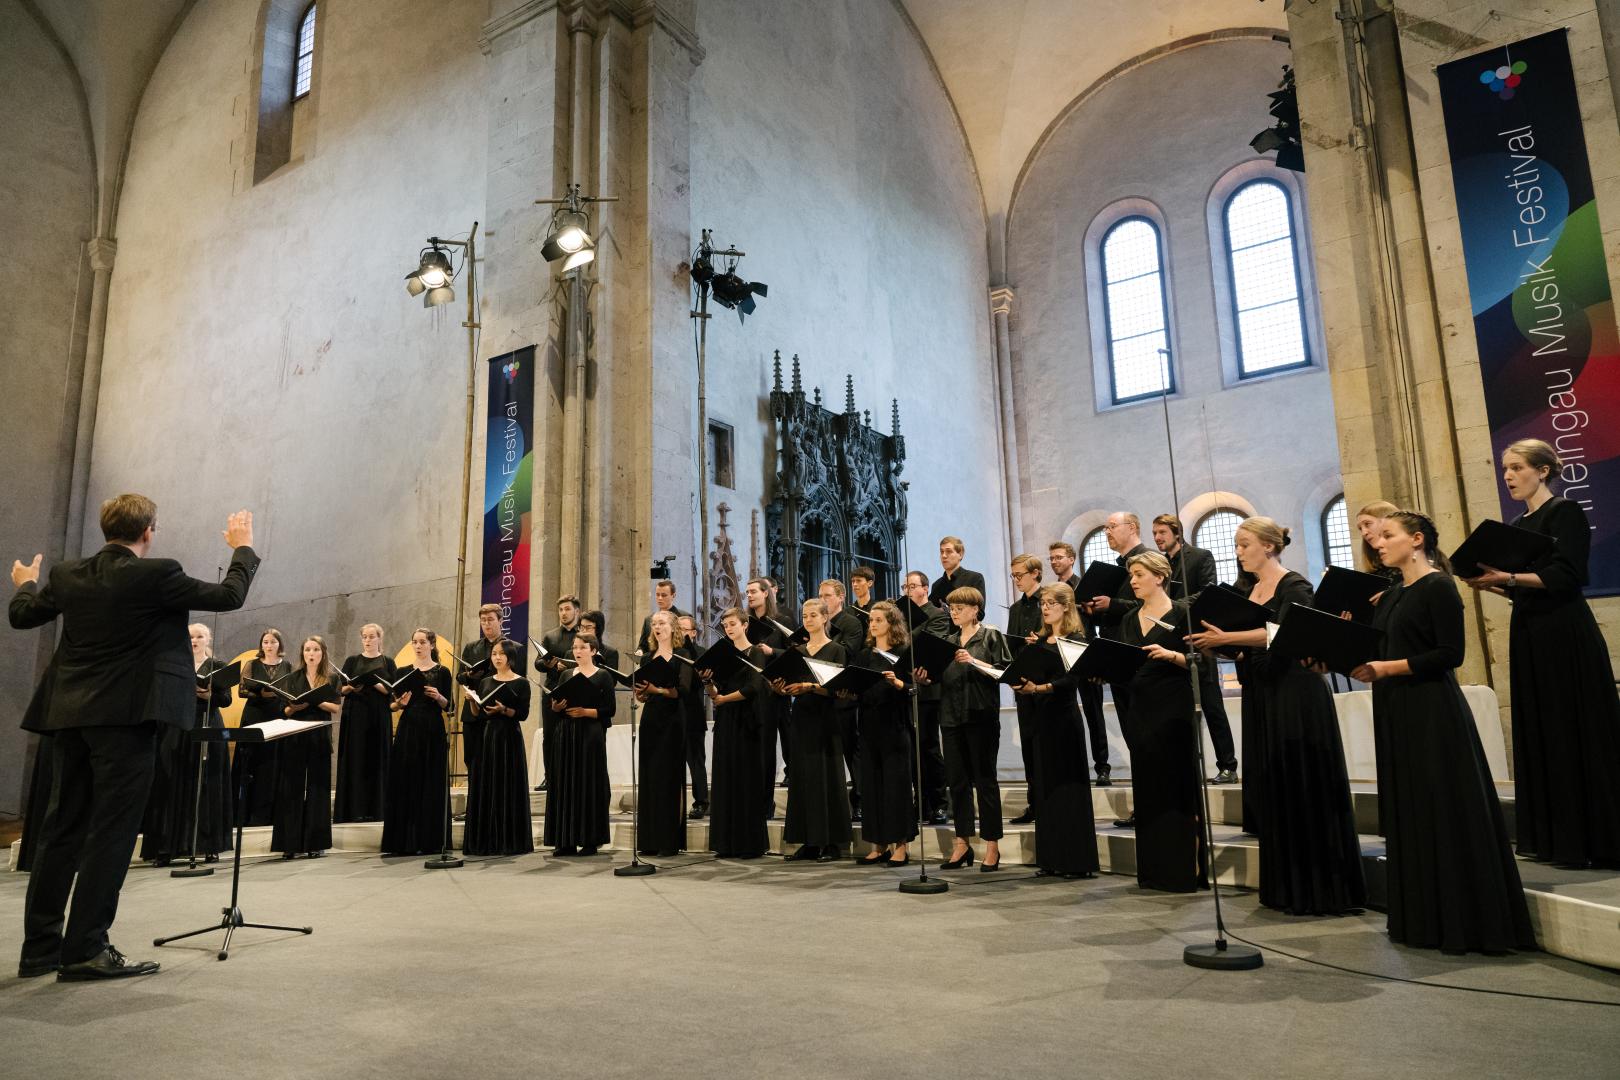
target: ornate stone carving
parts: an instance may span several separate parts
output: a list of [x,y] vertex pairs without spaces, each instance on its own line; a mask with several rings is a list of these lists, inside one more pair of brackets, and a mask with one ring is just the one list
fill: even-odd
[[864,563],[876,568],[878,596],[898,595],[901,545],[906,526],[906,501],[901,473],[906,459],[897,401],[891,402],[892,430],[887,436],[876,431],[856,406],[852,378],[847,376],[845,410],[836,414],[822,405],[819,388],[809,398],[803,390],[798,357],[793,356],[790,386],[784,389],[779,351],[775,356],[771,411],[776,431],[777,469],[774,494],[765,514],[770,573],[784,583],[783,604],[794,608],[803,597],[815,595],[818,582],[827,576],[846,581],[851,567]]
[[721,501],[716,508],[719,521],[714,541],[714,548],[709,555],[710,587],[709,611],[705,622],[712,627],[726,609],[735,606],[741,607],[741,594],[731,541],[727,529],[727,516],[732,508],[726,503]]

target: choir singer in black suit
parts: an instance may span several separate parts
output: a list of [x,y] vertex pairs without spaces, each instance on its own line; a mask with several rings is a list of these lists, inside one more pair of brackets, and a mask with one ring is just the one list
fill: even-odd
[[25,899],[25,935],[19,965],[20,978],[58,972],[58,980],[73,981],[153,974],[158,963],[128,961],[108,940],[154,770],[157,726],[164,723],[188,729],[196,722],[195,685],[187,627],[189,611],[234,610],[242,606],[260,561],[252,549],[252,515],[243,510],[229,516],[223,537],[234,553],[226,577],[216,585],[188,577],[175,560],[147,558],[158,526],[156,504],[142,495],[124,494],[103,503],[99,519],[107,545],[88,558],[55,566],[41,588],[39,555],[27,566],[14,561],[9,619],[13,628],[30,630],[62,617],[63,627],[53,663],[54,684],[37,730],[51,734],[55,782]]
[[[986,584],[983,575],[979,572],[962,568],[961,563],[965,553],[965,543],[957,536],[947,536],[941,539],[939,546],[939,556],[943,574],[933,582],[928,595],[928,601],[942,610],[947,609],[947,598],[951,592],[961,588],[973,588],[985,596]],[[984,614],[982,607],[977,616],[982,621]]]
[[[1155,544],[1171,565],[1171,578],[1167,590],[1172,599],[1194,603],[1203,591],[1217,582],[1216,562],[1212,552],[1185,543],[1182,522],[1172,514],[1161,514],[1153,519],[1152,533]],[[1200,665],[1200,701],[1215,753],[1218,771],[1212,782],[1218,784],[1234,784],[1238,782],[1236,748],[1218,682],[1218,666],[1211,658]]]
[[[560,624],[544,635],[541,642],[547,655],[536,657],[536,671],[545,670],[544,689],[548,692],[555,689],[568,673],[567,659],[571,657],[573,640],[580,631],[582,608],[579,598],[571,594],[564,594],[555,602]],[[547,790],[551,775],[555,749],[554,736],[560,720],[554,710],[544,709],[541,713],[542,770],[544,774],[535,791]]]

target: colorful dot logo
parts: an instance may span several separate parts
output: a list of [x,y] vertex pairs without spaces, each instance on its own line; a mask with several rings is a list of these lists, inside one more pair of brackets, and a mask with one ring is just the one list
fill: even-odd
[[520,367],[520,362],[513,360],[502,366],[502,370],[505,377],[508,382],[513,381]]
[[1527,62],[1520,60],[1481,72],[1480,81],[1503,100],[1509,100],[1515,96],[1515,88],[1519,86],[1527,67]]

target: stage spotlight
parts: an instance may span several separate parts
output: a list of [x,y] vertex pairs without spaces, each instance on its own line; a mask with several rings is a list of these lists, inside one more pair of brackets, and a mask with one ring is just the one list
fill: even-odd
[[420,295],[425,291],[426,287],[422,282],[420,278],[420,271],[413,271],[405,276],[406,287],[409,295],[414,297]]
[[713,277],[711,284],[712,294],[716,302],[729,309],[738,310],[740,322],[746,315],[753,313],[756,307],[754,296],[765,297],[769,289],[764,283],[751,283],[742,279],[736,274],[734,269],[729,269],[726,273]]
[[1268,94],[1269,101],[1268,111],[1276,122],[1273,127],[1264,130],[1256,135],[1248,144],[1258,153],[1263,154],[1276,151],[1275,163],[1278,167],[1298,172],[1305,170],[1294,76],[1292,68],[1285,65],[1283,77],[1277,90]]
[[690,270],[690,275],[693,281],[701,287],[709,284],[715,278],[715,270],[710,259],[707,255],[701,254],[694,260]]
[[562,207],[554,213],[550,230],[542,248],[542,255],[549,262],[579,252],[591,243],[587,230],[589,225],[588,216],[581,210],[570,207]]
[[423,286],[430,290],[446,285],[453,276],[450,260],[447,254],[435,245],[422,253],[418,275],[418,279]]
[[566,273],[594,261],[595,255],[595,246],[587,240],[586,245],[579,250],[569,255],[563,265],[562,272]]
[[431,307],[440,306],[452,302],[455,297],[454,289],[448,284],[427,289],[424,299],[424,307]]

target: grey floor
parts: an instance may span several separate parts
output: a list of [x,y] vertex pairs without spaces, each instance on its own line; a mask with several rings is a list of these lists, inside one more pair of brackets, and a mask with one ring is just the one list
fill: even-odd
[[[244,868],[242,905],[250,919],[314,924],[310,938],[243,930],[228,962],[215,961],[219,934],[154,951],[150,939],[213,921],[228,897],[229,875],[180,882],[151,867],[132,870],[113,940],[131,956],[163,960],[161,975],[119,984],[61,984],[0,976],[0,1075],[23,1077],[687,1077],[1289,1077],[1620,1077],[1620,1010],[1389,982],[1270,955],[1259,973],[1209,973],[1182,965],[1182,945],[1209,938],[1210,900],[1142,892],[1129,877],[1073,883],[963,872],[949,895],[916,898],[896,893],[897,872],[779,862],[711,863],[694,856],[648,879],[615,879],[610,858],[471,861],[462,871],[424,872],[420,860],[342,854],[314,862],[259,861]],[[1452,959],[1389,945],[1379,916],[1297,921],[1262,910],[1251,894],[1234,895],[1227,908],[1234,933],[1305,956],[1392,975],[1524,993],[1620,1000],[1620,975],[1545,956]],[[17,955],[25,875],[0,874],[0,957]]]

